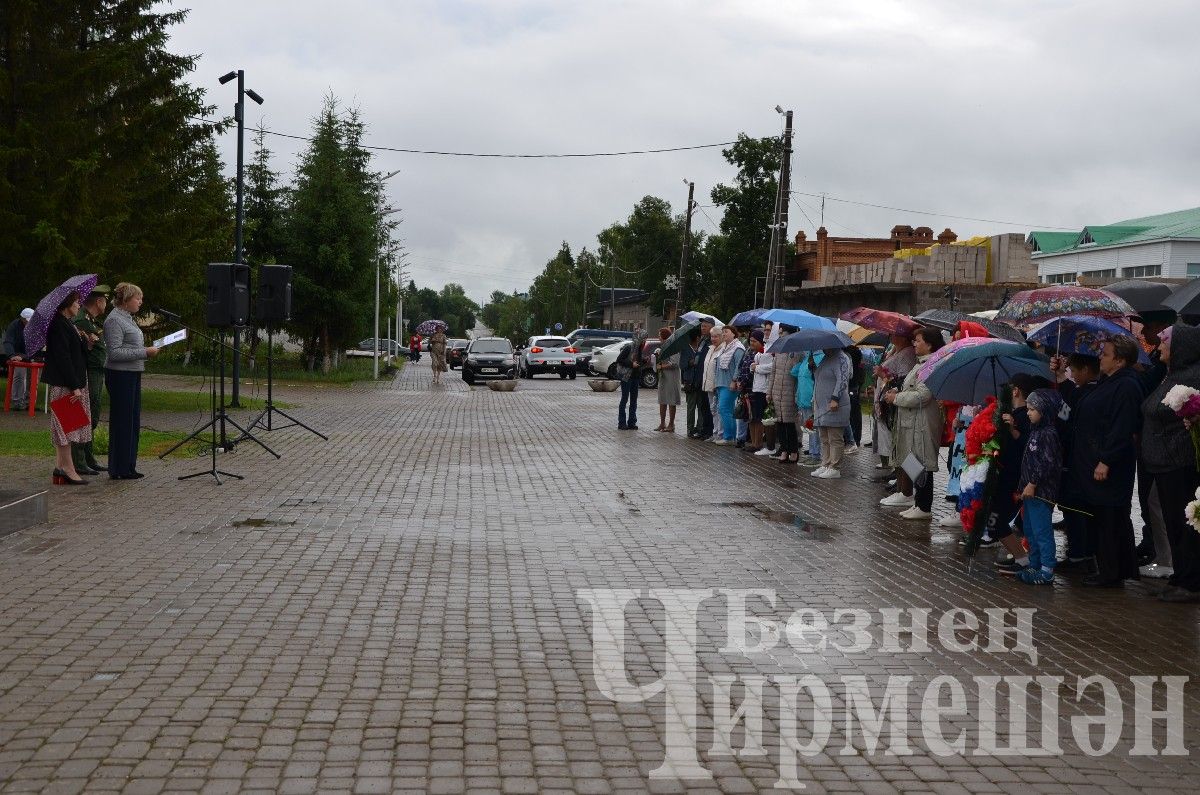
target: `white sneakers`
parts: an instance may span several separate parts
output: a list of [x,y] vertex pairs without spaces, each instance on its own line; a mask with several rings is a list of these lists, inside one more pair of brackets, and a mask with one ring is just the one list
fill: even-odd
[[777,451],[764,447],[754,453],[755,456],[765,456],[772,455]]
[[827,467],[817,471],[820,473],[815,476],[824,479],[838,479],[842,477],[841,472],[837,469],[831,467]]
[[952,512],[939,520],[936,524],[940,527],[949,528],[954,528],[961,527],[961,519],[959,514]]
[[825,472],[826,468],[827,467],[821,466],[809,472],[809,476],[816,477],[821,477],[823,472]]
[[843,451],[845,455],[849,455],[857,453],[860,449],[858,445],[852,444],[845,447]]
[[925,511],[919,508],[914,505],[914,506],[900,513],[899,515],[906,520],[926,520],[932,517],[931,512]]
[[1173,568],[1153,563],[1139,567],[1140,576],[1155,579],[1164,579],[1173,576]]
[[888,507],[911,507],[915,504],[912,496],[906,496],[901,492],[896,492],[880,500],[878,504]]
[[734,442],[720,438],[713,442],[717,445],[730,445],[734,443]]

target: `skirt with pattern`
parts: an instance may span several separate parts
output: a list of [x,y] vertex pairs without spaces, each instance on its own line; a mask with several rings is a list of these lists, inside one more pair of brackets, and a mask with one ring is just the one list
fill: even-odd
[[[82,402],[82,407],[89,420],[84,426],[69,433],[64,432],[62,427],[53,411],[50,412],[51,420],[51,426],[53,445],[61,447],[73,443],[79,444],[92,441],[92,430],[90,420],[90,402],[87,395],[87,388],[85,384]],[[58,386],[49,386],[49,399],[51,403],[65,395],[71,394],[73,390]]]

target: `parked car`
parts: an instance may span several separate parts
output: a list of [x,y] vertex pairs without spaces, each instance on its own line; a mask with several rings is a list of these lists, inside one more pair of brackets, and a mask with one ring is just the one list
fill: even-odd
[[477,379],[492,378],[501,378],[514,379],[516,376],[514,351],[511,343],[507,338],[493,337],[484,337],[472,341],[466,350],[461,369],[463,381],[472,385]]
[[560,378],[575,379],[577,374],[576,356],[578,352],[565,337],[553,336],[531,336],[522,348],[517,358],[518,377],[531,378],[540,373],[558,374]]
[[628,339],[617,337],[599,337],[585,336],[577,339],[572,345],[580,352],[576,357],[577,371],[586,375],[594,372],[591,366],[592,357],[595,351],[608,346],[625,342]]
[[[379,339],[379,350],[382,355],[402,355],[407,353],[407,347],[398,341],[389,339]],[[354,348],[346,352],[348,357],[373,356],[375,348],[375,338],[367,338],[359,342]]]
[[[625,346],[632,343],[628,341],[623,341],[595,350],[592,356],[591,366],[593,371],[611,379],[616,379],[615,365],[617,357]],[[651,364],[651,358],[654,351],[660,344],[660,340],[648,340],[643,344],[642,359],[644,365],[639,372],[639,378],[640,384],[643,388],[650,389],[657,387],[657,375]]]
[[608,329],[578,328],[565,335],[572,345],[576,345],[584,338],[589,337],[610,338],[614,340],[619,339],[632,339],[634,332]]
[[447,341],[446,356],[448,367],[454,369],[461,366],[465,355],[466,350],[470,343],[470,339],[454,338]]

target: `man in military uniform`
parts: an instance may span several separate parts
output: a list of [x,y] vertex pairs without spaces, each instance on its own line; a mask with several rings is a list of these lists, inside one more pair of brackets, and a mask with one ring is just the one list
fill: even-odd
[[[74,321],[88,347],[86,363],[93,435],[99,421],[106,355],[106,350],[103,335],[103,316],[106,309],[108,286],[98,284],[95,289],[89,294]],[[95,460],[92,441],[72,445],[72,453],[76,469],[81,474],[97,474],[108,469]]]

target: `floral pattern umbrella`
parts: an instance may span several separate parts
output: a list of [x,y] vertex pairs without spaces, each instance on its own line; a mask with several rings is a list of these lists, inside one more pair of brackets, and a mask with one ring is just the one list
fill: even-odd
[[874,309],[866,307],[860,307],[840,314],[840,318],[857,324],[870,330],[884,332],[890,335],[909,335],[922,325],[910,317],[900,313]]
[[45,346],[49,326],[60,304],[73,292],[79,295],[81,301],[86,299],[98,283],[98,274],[84,274],[69,278],[39,301],[32,317],[24,329],[25,349],[30,355],[40,350]]
[[443,320],[431,319],[421,322],[416,328],[414,332],[424,337],[431,335],[439,331],[444,331],[449,327]]
[[1125,300],[1104,290],[1065,285],[1034,289],[1017,293],[997,313],[996,320],[1018,326],[1031,326],[1058,317],[1070,315],[1088,315],[1113,319],[1137,317],[1137,313]]

